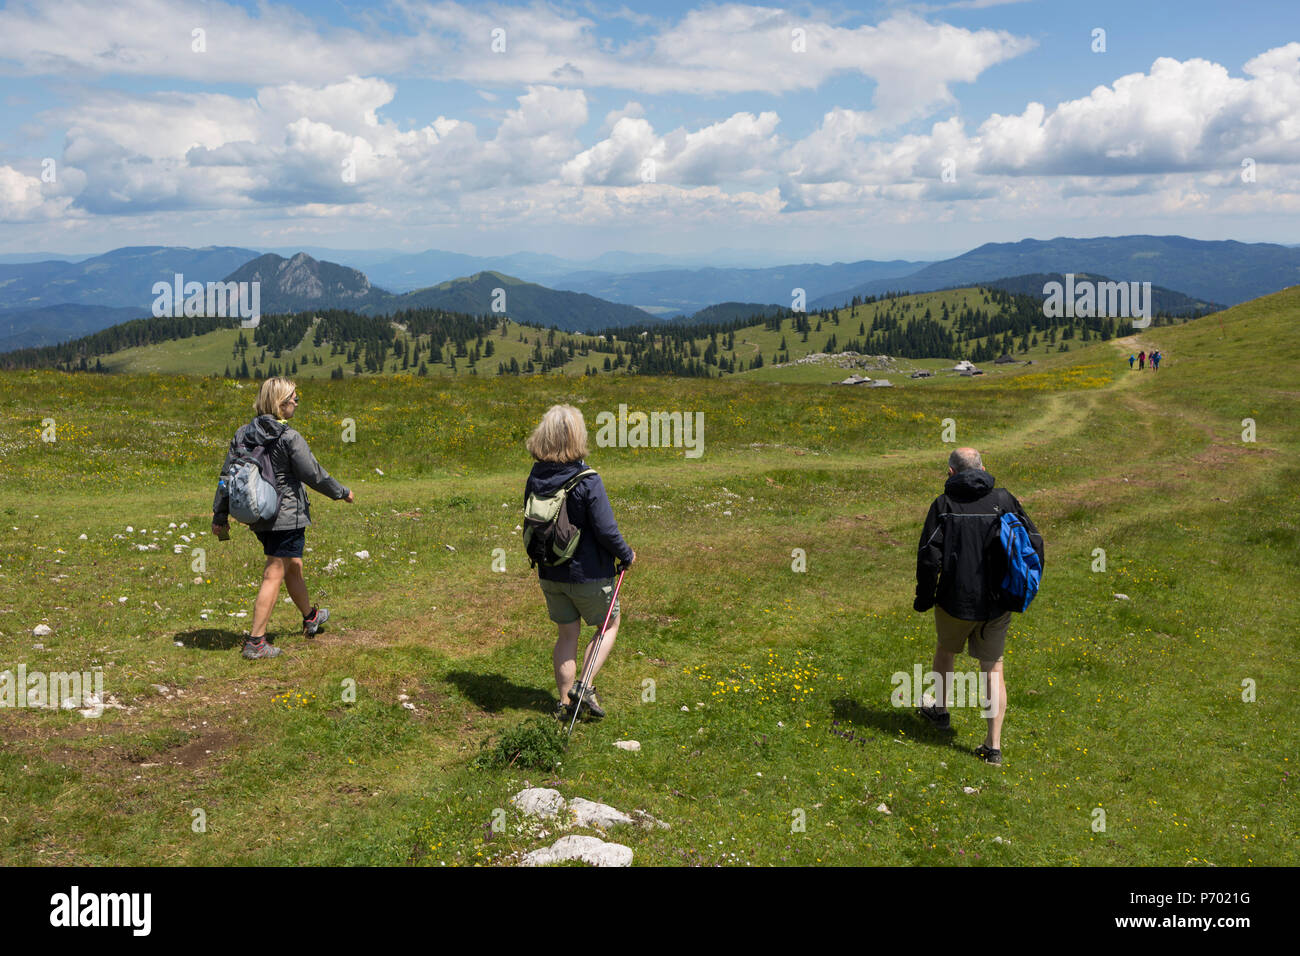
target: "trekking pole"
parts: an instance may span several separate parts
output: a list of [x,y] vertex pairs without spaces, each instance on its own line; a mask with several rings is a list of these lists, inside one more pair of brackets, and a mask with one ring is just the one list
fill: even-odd
[[590,670],[597,658],[603,637],[611,616],[613,608],[616,604],[619,592],[627,568],[625,564],[619,573],[609,608],[600,629],[593,642],[591,652],[582,670],[579,683],[582,688],[582,692],[576,704],[566,736],[566,746],[575,724],[588,690],[587,682]]

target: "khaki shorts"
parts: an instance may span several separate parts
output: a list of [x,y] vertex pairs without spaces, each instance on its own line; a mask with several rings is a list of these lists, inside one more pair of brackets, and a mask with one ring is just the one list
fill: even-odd
[[[578,583],[559,582],[540,579],[540,584],[546,600],[549,616],[554,623],[562,625],[571,623],[582,617],[588,625],[599,627],[604,622],[614,590],[614,578]],[[610,618],[611,624],[618,619],[620,613],[619,604],[615,602]]]
[[935,621],[939,648],[950,653],[960,653],[969,638],[969,655],[985,663],[994,663],[1003,661],[1006,637],[1012,613],[1007,611],[999,617],[984,621],[970,621],[953,617],[936,604],[935,609]]

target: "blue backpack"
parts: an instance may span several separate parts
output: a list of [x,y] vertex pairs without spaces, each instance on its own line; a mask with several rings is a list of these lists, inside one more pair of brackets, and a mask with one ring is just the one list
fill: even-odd
[[1011,512],[1002,512],[999,522],[997,542],[1005,562],[1006,572],[1001,583],[1000,603],[1008,610],[1018,612],[1026,611],[1039,590],[1042,572],[1042,563],[1030,540],[1028,532],[1018,516]]

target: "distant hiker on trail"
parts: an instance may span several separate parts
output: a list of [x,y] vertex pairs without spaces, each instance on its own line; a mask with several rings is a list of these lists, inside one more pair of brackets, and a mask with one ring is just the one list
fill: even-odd
[[[601,478],[584,463],[588,453],[588,432],[581,411],[570,405],[552,405],[525,444],[535,461],[525,487],[526,547],[538,567],[539,581],[551,620],[557,625],[558,637],[553,653],[554,676],[559,697],[554,716],[566,720],[581,703],[596,719],[606,715],[595,695],[594,678],[612,650],[621,618],[617,601],[609,612],[614,589],[615,560],[625,567],[633,564],[636,554],[622,538]],[[608,612],[611,620],[590,668],[587,687],[577,681],[576,652],[583,621],[599,629]],[[538,513],[545,518],[546,504],[562,494],[548,524],[538,524]],[[587,643],[583,666],[586,670],[594,643]],[[572,531],[578,534],[576,545],[572,544]]]
[[1004,647],[1011,616],[1009,598],[1001,590],[1011,565],[1003,552],[999,553],[999,535],[1011,519],[1003,519],[1004,513],[1017,516],[1042,569],[1043,539],[1013,494],[995,486],[995,479],[984,468],[978,450],[962,447],[950,453],[944,493],[934,500],[926,517],[918,551],[914,610],[922,613],[934,607],[937,641],[932,670],[942,678],[936,682],[936,704],[919,708],[919,713],[939,729],[952,730],[947,704],[956,656],[969,641],[969,655],[978,659],[987,683],[990,708],[987,736],[975,754],[993,764],[1001,764],[1000,736],[1007,705],[1003,668]]
[[303,618],[303,633],[310,639],[329,617],[328,609],[311,606],[302,568],[306,526],[311,525],[308,500],[303,484],[335,500],[355,501],[353,493],[330,476],[317,462],[303,437],[286,423],[295,413],[300,399],[293,381],[277,377],[264,380],[255,403],[256,417],[237,431],[226,456],[213,506],[212,532],[222,540],[229,538],[229,517],[233,507],[239,520],[252,499],[254,511],[247,522],[263,546],[267,559],[255,605],[251,630],[241,652],[246,659],[276,657],[281,651],[264,640],[268,623],[283,581]]
[[1131,370],[1132,369],[1135,361],[1135,357],[1132,353],[1128,358],[1129,365]]
[[1146,355],[1145,351],[1141,351],[1143,352],[1139,352],[1138,359],[1139,370],[1145,370]]
[[1152,369],[1157,371],[1162,357],[1161,351],[1157,350],[1151,355]]

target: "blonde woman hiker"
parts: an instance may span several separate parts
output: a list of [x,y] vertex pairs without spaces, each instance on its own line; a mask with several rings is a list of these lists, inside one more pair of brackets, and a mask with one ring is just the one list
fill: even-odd
[[302,567],[306,527],[311,524],[308,498],[304,485],[335,500],[354,501],[354,494],[322,469],[301,434],[287,424],[298,409],[300,398],[294,381],[278,377],[264,380],[255,403],[256,418],[236,432],[222,468],[222,477],[213,505],[212,531],[221,541],[229,538],[230,490],[231,465],[257,447],[267,448],[275,485],[273,492],[278,498],[278,507],[272,517],[251,522],[249,526],[263,546],[266,559],[261,585],[255,602],[252,626],[241,653],[247,659],[271,658],[282,652],[265,640],[266,629],[283,583],[303,617],[303,634],[312,638],[329,616],[329,610],[311,605]]
[[[588,433],[581,411],[570,405],[552,405],[525,444],[534,461],[525,489],[525,510],[529,513],[532,502],[565,494],[553,524],[566,524],[579,533],[570,558],[562,556],[537,544],[542,538],[533,526],[527,530],[525,544],[537,562],[539,581],[550,618],[557,625],[557,641],[552,655],[558,698],[555,716],[563,720],[572,715],[575,707],[582,706],[596,719],[606,715],[595,694],[594,679],[613,648],[620,623],[620,607],[613,599],[616,560],[625,568],[635,562],[635,553],[622,538],[600,475],[587,466]],[[576,652],[583,620],[598,629],[609,612],[610,621],[593,661],[593,642],[587,643],[582,667],[589,672],[587,687],[577,680]]]

